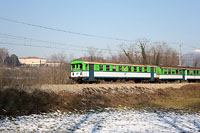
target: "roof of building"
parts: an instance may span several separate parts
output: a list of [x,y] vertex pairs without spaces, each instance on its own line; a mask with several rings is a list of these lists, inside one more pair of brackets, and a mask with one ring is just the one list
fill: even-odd
[[31,57],[23,57],[18,59],[44,59],[46,58],[41,58],[33,56],[29,56]]
[[48,61],[45,63],[64,63],[62,62],[58,62],[52,61]]

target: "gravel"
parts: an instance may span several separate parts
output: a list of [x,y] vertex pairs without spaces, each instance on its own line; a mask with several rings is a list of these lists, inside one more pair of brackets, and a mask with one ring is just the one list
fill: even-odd
[[125,83],[127,84],[122,83],[118,83],[116,84],[78,84],[60,85],[46,85],[36,86],[36,88],[40,88],[39,89],[44,91],[57,93],[64,92],[69,92],[79,94],[83,92],[83,89],[87,88],[91,88],[100,90],[104,89],[106,90],[110,89],[115,90],[117,87],[118,89],[118,91],[126,89],[135,88],[143,88],[147,90],[148,91],[152,91],[157,89],[172,88],[180,88],[185,85],[190,84],[188,83],[182,83],[164,84],[131,84]]

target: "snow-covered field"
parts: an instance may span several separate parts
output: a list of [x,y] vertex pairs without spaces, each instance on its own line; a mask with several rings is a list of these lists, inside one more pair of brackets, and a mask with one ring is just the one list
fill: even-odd
[[1,120],[0,121],[0,131],[55,131],[78,132],[200,132],[200,113],[193,114],[168,112],[169,113],[165,113],[157,111],[142,111],[128,110],[126,109],[122,110],[118,110],[108,109],[100,112],[91,111],[87,113],[62,113],[58,111],[51,113],[36,115],[25,116],[21,116],[16,118],[11,118],[7,117]]

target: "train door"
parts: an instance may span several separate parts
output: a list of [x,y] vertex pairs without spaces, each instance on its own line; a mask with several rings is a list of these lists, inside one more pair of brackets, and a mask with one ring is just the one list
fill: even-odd
[[155,81],[154,74],[154,67],[151,67],[151,82],[154,82]]
[[94,64],[89,64],[89,81],[94,81]]
[[183,73],[183,78],[182,76],[183,80],[186,80],[185,73],[185,69],[181,70],[183,71],[182,75]]

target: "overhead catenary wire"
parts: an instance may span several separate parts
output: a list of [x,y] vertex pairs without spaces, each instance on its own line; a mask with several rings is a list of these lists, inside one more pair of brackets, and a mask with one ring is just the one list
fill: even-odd
[[[30,26],[41,28],[45,29],[50,30],[61,32],[65,32],[66,33],[80,35],[90,37],[92,37],[106,39],[120,41],[133,42],[137,43],[137,41],[136,40],[132,40],[119,38],[109,37],[96,35],[84,33],[71,31],[67,30],[59,29],[46,26],[45,26],[34,24],[29,23],[15,20],[9,19],[2,17],[0,17],[0,20],[2,20],[11,22],[25,25]],[[189,44],[185,43],[182,45],[184,46],[196,49],[200,49],[199,47],[195,47]],[[172,43],[163,41],[165,42],[163,43],[172,44],[176,44],[178,45],[182,43]],[[48,43],[54,43],[54,44],[56,43],[62,45],[62,43],[55,42],[51,42],[45,41]],[[102,49],[103,50],[117,51],[118,50]],[[72,45],[70,46],[76,47],[80,47],[80,46]],[[41,41],[43,40],[38,40],[36,41]],[[37,40],[36,39],[33,40],[35,41]],[[28,39],[31,40],[33,39]],[[152,42],[155,43],[157,42]],[[81,46],[82,47],[83,49],[83,46]],[[87,46],[86,48],[88,48]],[[98,47],[97,49],[99,49]],[[44,39],[43,41],[44,42]]]
[[[0,41],[0,44],[13,45],[18,46],[22,46],[33,47],[40,48],[55,49],[63,50],[67,50],[72,51],[70,50],[79,51],[84,51],[88,52],[90,50],[85,50],[75,49],[63,48],[57,47],[47,46],[35,45],[29,44],[28,46],[28,44],[14,43],[8,42],[4,42]],[[183,59],[186,61],[190,61],[191,59],[192,58],[187,58],[189,57]],[[163,54],[168,54],[166,53],[160,53]]]
[[[4,42],[0,41],[0,44],[12,45],[19,46],[25,46],[32,47],[43,48],[54,49],[67,50],[72,51],[70,50],[79,51],[84,51],[89,52],[89,50],[83,49],[79,49],[65,48],[58,47],[46,46],[37,45],[29,44],[16,43],[8,42]],[[104,53],[106,52],[105,50]]]
[[[88,48],[88,49],[80,49],[64,48],[48,46],[35,45],[23,43],[24,44],[19,44],[8,42],[0,42],[1,44],[14,45],[26,46],[33,47],[48,48],[57,49],[68,50],[83,51],[89,52],[89,51],[89,47],[82,47],[84,48]],[[35,41],[39,41],[47,43],[54,43],[59,44],[58,42],[54,42],[43,40],[36,39],[30,38],[19,36],[12,35],[3,33],[0,33],[0,35],[6,35],[2,37],[6,37],[14,39],[19,39],[23,40],[27,41],[25,40]],[[96,50],[100,50],[105,51],[110,53],[111,51],[122,52],[120,51],[107,49],[103,49],[95,48]],[[63,46],[69,45],[67,44],[61,43],[61,45],[65,45]],[[160,54],[168,54],[166,53],[160,52]],[[81,46],[76,46],[79,48],[81,48]]]
[[[27,40],[41,42],[51,44],[60,45],[65,46],[69,46],[73,47],[82,48],[89,49],[90,47],[83,46],[79,45],[76,45],[64,43],[51,41],[37,39],[33,38],[29,38],[20,36],[13,35],[2,33],[0,33],[0,35],[4,35],[2,36],[0,36],[1,37],[9,38],[14,39]],[[100,48],[94,48],[98,50],[108,51],[121,52],[118,50],[106,49]]]
[[62,49],[63,51],[63,49],[67,50],[71,50],[84,51],[89,51],[87,50],[72,49],[69,49],[57,47],[47,46],[36,45],[28,44],[30,45],[26,44],[17,43],[5,42],[1,42],[0,40],[0,44],[14,45],[26,46],[33,47],[46,48],[58,49]]
[[[1,36],[0,37],[11,38],[11,39],[15,39],[26,40],[24,41],[30,40],[31,42],[34,41],[41,42],[49,44],[52,44],[64,46],[68,46],[80,48],[85,49],[89,49],[90,47],[78,45],[76,45],[65,43],[58,42],[52,41],[43,40],[39,39],[24,37],[25,36],[20,36],[12,35],[4,33],[0,33]],[[105,51],[122,52],[118,50],[109,49],[96,48],[94,49]],[[185,44],[183,44],[183,46],[189,47],[191,48],[198,49],[200,48],[192,46]],[[152,44],[152,45],[157,43],[161,43],[163,42],[151,42],[149,43]],[[179,43],[172,43],[164,42],[163,43],[170,44],[181,44]]]
[[39,28],[50,30],[61,32],[72,34],[74,34],[84,36],[97,38],[106,39],[118,41],[134,42],[135,42],[135,40],[131,40],[127,39],[119,38],[110,37],[97,35],[84,33],[72,31],[66,30],[55,28],[50,27],[46,26],[45,26],[34,24],[29,23],[15,20],[5,18],[1,17],[0,16],[0,20],[8,21],[11,22],[25,25]]

